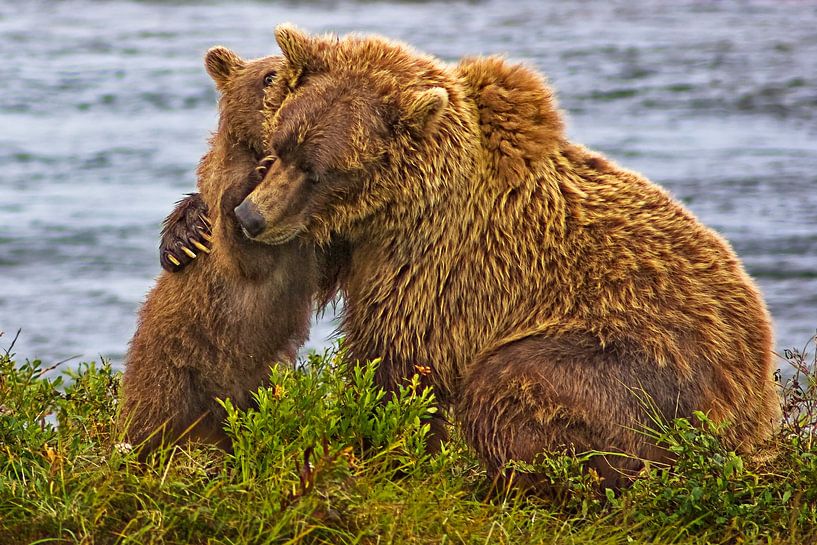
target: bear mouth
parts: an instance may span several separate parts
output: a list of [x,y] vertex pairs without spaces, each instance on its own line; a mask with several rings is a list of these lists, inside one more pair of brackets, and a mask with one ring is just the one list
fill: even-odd
[[262,239],[251,237],[244,229],[244,234],[252,240],[269,245],[280,245],[289,242],[297,237],[300,233],[302,229],[295,227],[275,234],[271,236],[266,236]]

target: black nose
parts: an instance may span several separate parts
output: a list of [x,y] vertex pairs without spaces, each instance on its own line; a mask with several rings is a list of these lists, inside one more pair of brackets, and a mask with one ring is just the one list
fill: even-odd
[[263,232],[266,227],[266,222],[264,218],[253,203],[248,200],[246,200],[234,209],[234,211],[239,223],[244,230],[250,237],[254,237]]

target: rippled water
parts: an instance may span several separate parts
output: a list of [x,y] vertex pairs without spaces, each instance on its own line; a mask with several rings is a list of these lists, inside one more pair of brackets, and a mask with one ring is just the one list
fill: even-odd
[[[376,2],[253,3],[213,2],[201,7],[182,2],[0,2],[0,311],[1,349],[21,327],[16,354],[50,362],[76,355],[88,360],[103,355],[120,362],[135,325],[135,312],[159,270],[156,246],[160,222],[177,198],[194,187],[194,169],[216,120],[215,95],[200,61],[207,47],[222,43],[249,57],[276,52],[271,30],[280,22],[292,21],[312,31],[382,32],[449,60],[470,54],[500,53],[532,63],[549,76],[569,117],[570,136],[665,185],[703,219],[728,237],[762,287],[775,320],[779,348],[802,345],[817,327],[817,5],[811,2],[769,0],[765,2],[559,1],[382,3]],[[310,345],[320,347],[331,328],[328,320],[316,325]]]

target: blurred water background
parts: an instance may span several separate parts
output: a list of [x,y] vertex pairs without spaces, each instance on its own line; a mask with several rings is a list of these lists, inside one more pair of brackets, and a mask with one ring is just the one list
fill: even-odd
[[[571,137],[666,186],[705,222],[726,235],[761,286],[775,320],[778,349],[802,345],[817,328],[817,3],[801,1],[643,1],[343,2],[189,2],[7,1],[0,2],[0,331],[0,348],[7,348],[17,329],[23,328],[14,350],[20,358],[42,358],[47,364],[73,356],[85,361],[103,356],[120,363],[135,326],[136,311],[159,270],[157,248],[160,223],[177,199],[194,188],[194,170],[216,121],[216,96],[200,60],[210,46],[223,43],[248,58],[277,52],[271,31],[278,22],[291,21],[313,31],[385,33],[450,61],[465,55],[499,53],[531,63],[548,75],[567,114]],[[330,316],[316,323],[309,346],[322,347],[333,327]]]

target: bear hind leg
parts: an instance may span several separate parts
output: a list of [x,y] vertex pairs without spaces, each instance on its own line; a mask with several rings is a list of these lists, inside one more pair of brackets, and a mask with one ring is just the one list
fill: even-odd
[[[607,362],[597,361],[583,364],[562,360],[547,339],[534,337],[508,345],[474,362],[464,379],[456,410],[466,441],[475,449],[491,476],[503,487],[510,475],[505,469],[509,461],[535,462],[541,454],[569,451],[578,453],[592,451],[608,454],[591,456],[583,469],[596,471],[601,481],[601,488],[618,489],[628,484],[643,467],[643,459],[668,461],[665,451],[650,442],[649,437],[637,428],[649,422],[648,409],[635,391],[611,375]],[[518,473],[512,477],[518,487],[546,494],[550,487],[543,475]]]

